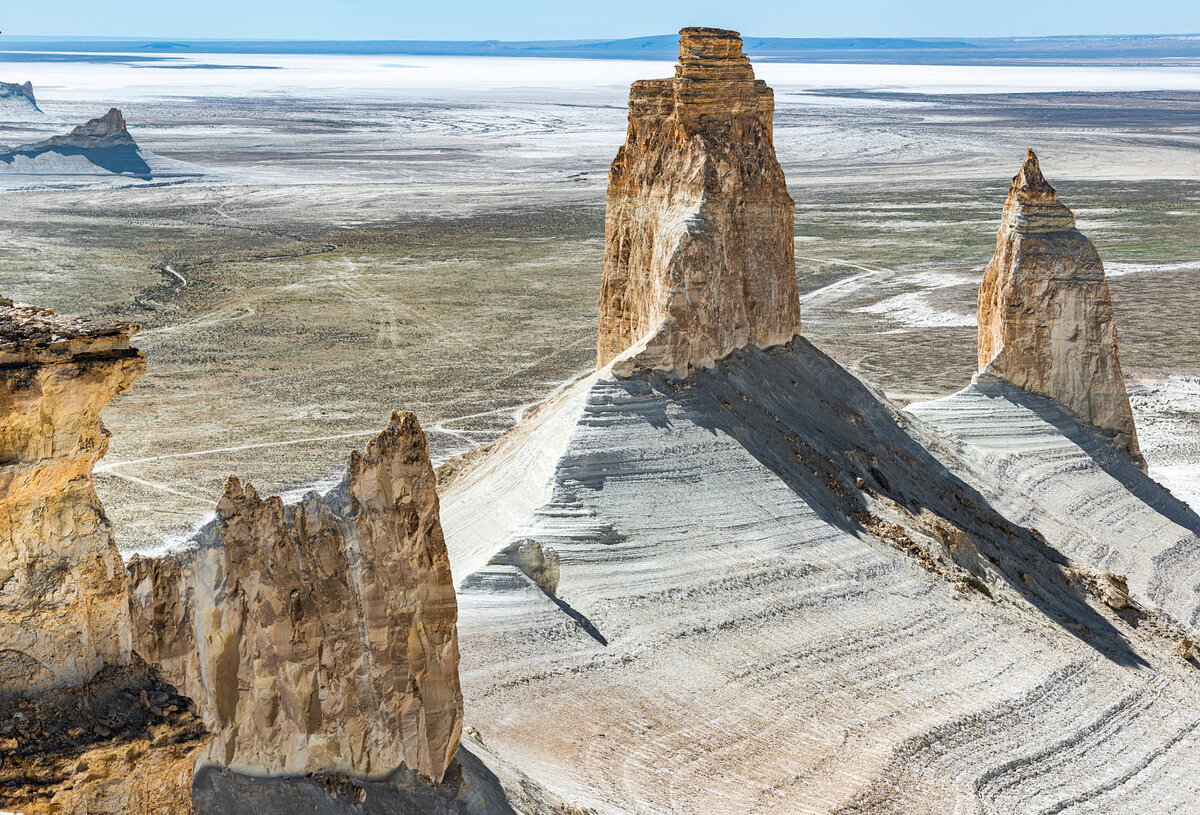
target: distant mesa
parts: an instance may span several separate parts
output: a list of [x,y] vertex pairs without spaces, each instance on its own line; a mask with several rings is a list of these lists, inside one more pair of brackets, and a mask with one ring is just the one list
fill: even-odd
[[119,109],[113,107],[104,116],[93,119],[63,135],[54,136],[39,142],[14,147],[0,152],[0,172],[19,174],[68,176],[123,176],[147,180],[160,175],[165,161],[140,147],[129,133],[124,117]]
[[24,84],[0,82],[0,121],[25,121],[42,119],[45,115],[38,105],[34,93],[32,83],[27,80]]
[[1112,304],[1102,262],[1093,244],[1077,230],[1075,218],[1043,176],[1037,156],[1031,149],[1013,181],[1003,212],[995,253],[985,272],[978,299],[978,360],[980,375],[994,375],[1035,394],[1055,399],[1141,462],[1133,416],[1120,365]]

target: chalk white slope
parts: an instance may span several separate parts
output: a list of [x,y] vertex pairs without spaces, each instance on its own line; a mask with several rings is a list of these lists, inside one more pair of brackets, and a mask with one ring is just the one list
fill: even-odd
[[[805,341],[778,349],[740,352],[681,387],[659,378],[588,377],[491,446],[454,467],[442,491],[442,519],[460,588],[460,637],[467,718],[490,748],[547,788],[602,813],[1165,813],[1194,811],[1200,757],[1200,671],[1174,654],[1171,627],[1149,616],[1134,627],[1087,596],[1063,557],[1036,532],[1011,522],[928,452],[927,445],[965,473],[966,464]],[[518,543],[556,549],[561,560],[557,588],[512,551]]]
[[1053,400],[1031,394],[993,376],[979,376],[974,384],[949,397],[907,407],[950,443],[964,466],[958,473],[977,487],[1012,520],[1039,529],[1066,555],[1093,568],[1128,576],[1131,595],[1142,603],[1162,611],[1191,633],[1200,631],[1200,518],[1188,504],[1175,498]]

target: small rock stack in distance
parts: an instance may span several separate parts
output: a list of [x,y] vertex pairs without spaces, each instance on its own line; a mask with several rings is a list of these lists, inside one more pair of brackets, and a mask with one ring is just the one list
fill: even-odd
[[1018,174],[1014,177],[1004,209],[995,252],[985,271],[978,298],[978,364],[980,373],[1000,377],[1026,390],[1058,401],[1142,463],[1132,414],[1119,359],[1117,337],[1111,299],[1100,257],[1092,243],[1076,229],[1075,219],[1042,174],[1037,156],[1030,149]]

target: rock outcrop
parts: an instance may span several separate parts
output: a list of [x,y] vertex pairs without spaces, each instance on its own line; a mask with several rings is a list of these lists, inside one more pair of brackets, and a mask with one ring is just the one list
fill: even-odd
[[21,121],[31,118],[41,118],[43,114],[37,103],[31,82],[27,81],[22,84],[0,82],[0,119],[10,119]]
[[800,309],[794,263],[794,207],[772,145],[773,92],[756,78],[736,32],[687,27],[680,32],[680,59],[674,79],[636,81],[631,88],[627,139],[611,165],[607,198],[605,261],[600,301],[597,362],[599,368],[638,344],[637,365],[683,376],[745,346],[767,347],[788,342],[800,331]]
[[338,772],[362,778],[379,778],[401,765],[440,781],[458,746],[463,712],[458,680],[457,607],[440,520],[436,486],[425,437],[412,413],[393,414],[388,428],[350,459],[342,485],[323,497],[311,492],[298,503],[287,505],[231,478],[217,506],[217,516],[185,551],[157,559],[136,558],[130,563],[136,650],[161,668],[165,677],[197,701],[215,740],[203,762],[254,775]]
[[1113,310],[1101,260],[1093,244],[1076,229],[1075,218],[1043,176],[1036,156],[1031,149],[1020,171],[1014,178],[1003,212],[995,253],[985,272],[978,299],[978,360],[980,373],[998,376],[1030,392],[1055,399],[1141,462],[1136,432],[1119,360]]
[[137,327],[128,323],[92,321],[62,316],[50,310],[0,301],[0,508],[0,694],[33,692],[82,684],[106,665],[121,666],[130,664],[130,625],[125,575],[108,521],[93,488],[92,468],[107,450],[108,434],[100,420],[100,410],[145,371],[144,355],[129,346]]
[[195,756],[207,741],[207,734],[191,701],[179,694],[138,659],[127,668],[107,667],[83,686],[5,699],[0,716],[0,811],[16,811],[26,815],[185,815],[191,813],[192,781]]
[[129,133],[126,122],[120,110],[116,108],[111,108],[106,115],[88,121],[72,129],[68,134],[52,137],[45,142],[50,145],[71,146],[82,148],[119,146],[136,144]]
[[190,705],[132,653],[128,587],[120,555],[93,486],[93,466],[106,453],[109,435],[98,416],[103,407],[145,371],[145,357],[129,344],[136,325],[61,316],[50,310],[0,300],[0,605],[0,809],[35,815],[145,815],[164,812],[188,813],[194,756],[206,741],[205,729]]
[[69,133],[0,151],[0,169],[12,172],[36,174],[95,174],[100,173],[126,175],[148,180],[154,173],[148,159],[157,157],[142,151],[129,132],[121,110],[112,107],[104,116],[93,119],[72,129]]

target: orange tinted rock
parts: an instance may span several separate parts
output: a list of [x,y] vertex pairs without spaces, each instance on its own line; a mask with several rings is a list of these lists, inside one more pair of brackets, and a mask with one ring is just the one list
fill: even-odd
[[93,466],[106,453],[109,435],[100,420],[100,410],[145,371],[145,357],[129,344],[138,327],[126,323],[85,320],[0,300],[0,515],[0,693],[24,693],[85,683],[105,665],[122,666],[130,662],[130,629],[124,573],[107,518],[93,489]]
[[644,340],[635,364],[682,375],[746,346],[764,347],[786,343],[800,331],[800,310],[794,263],[794,208],[772,143],[773,92],[756,78],[736,32],[690,27],[680,32],[680,60],[673,79],[638,81],[631,86],[627,139],[611,165],[607,198],[605,259],[600,304],[597,362],[599,368]]
[[997,249],[985,272],[978,299],[978,371],[997,376],[1029,391],[1057,400],[1141,462],[1136,432],[1120,364],[1112,306],[1101,260],[1093,244],[1076,229],[1075,218],[1043,176],[1032,149],[1010,188],[997,238]]

